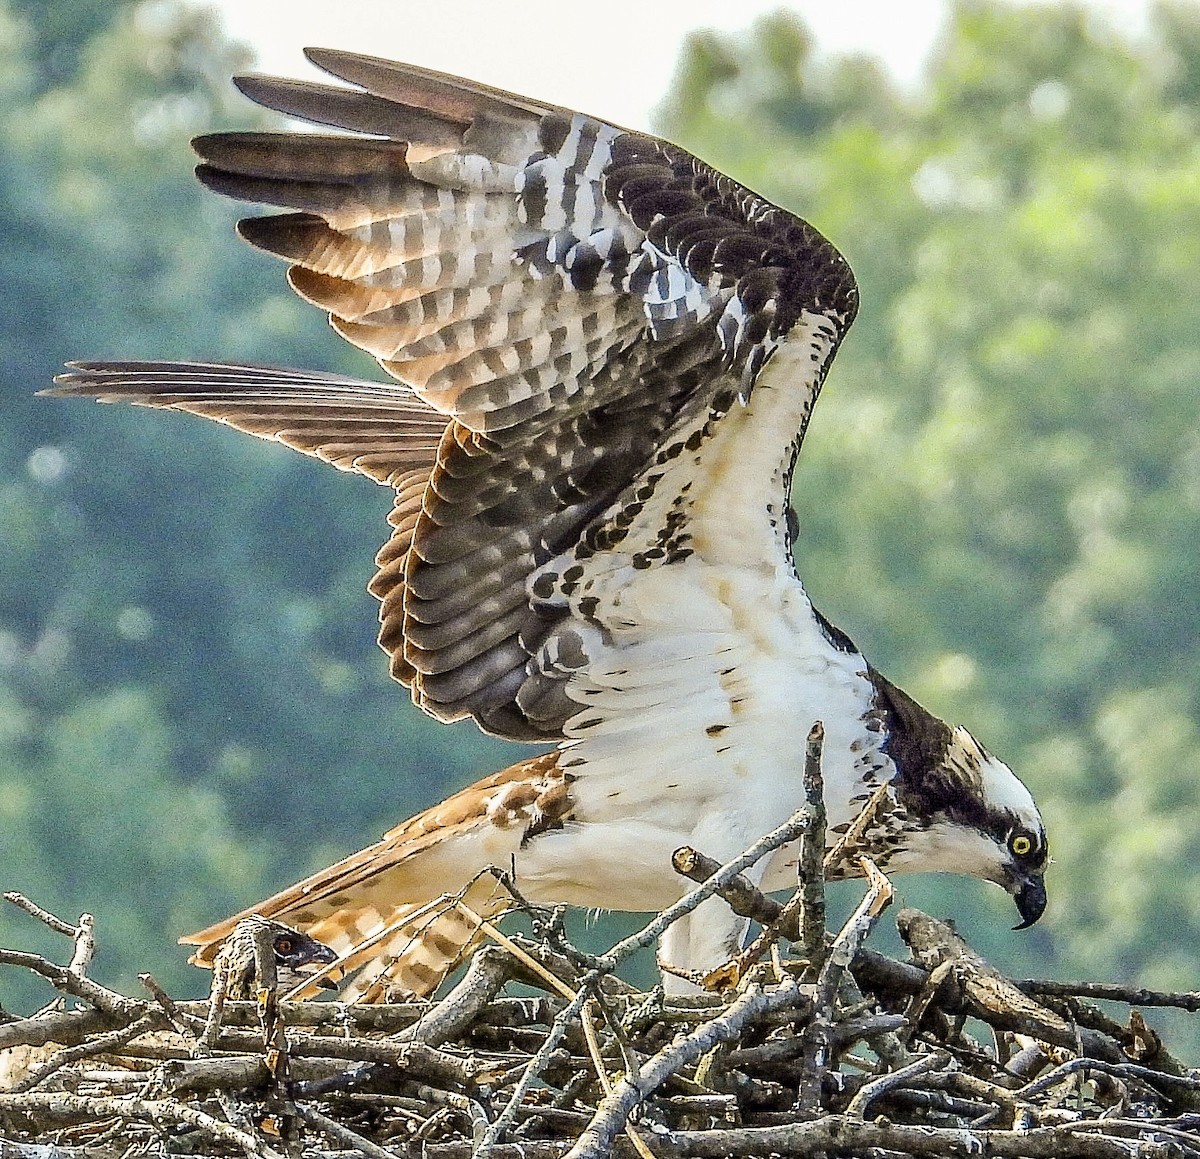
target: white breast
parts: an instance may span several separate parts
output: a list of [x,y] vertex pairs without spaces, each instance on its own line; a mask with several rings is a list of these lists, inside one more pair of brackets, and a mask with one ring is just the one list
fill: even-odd
[[[569,694],[583,706],[565,727],[570,740],[562,762],[575,777],[571,790],[580,824],[531,842],[517,864],[527,885],[584,905],[641,909],[670,902],[679,887],[667,868],[672,850],[689,843],[718,858],[729,857],[787,818],[803,802],[802,773],[805,739],[815,719],[826,725],[826,793],[831,825],[851,818],[850,797],[861,791],[862,757],[870,746],[861,724],[873,695],[861,654],[839,650],[828,641],[787,558],[785,488],[795,434],[804,425],[815,394],[805,384],[818,379],[829,351],[822,320],[809,320],[799,340],[790,339],[764,371],[747,406],[735,404],[699,449],[673,460],[619,547],[588,560],[578,597],[589,599],[590,620],[600,626],[588,646],[589,664],[570,679]],[[689,556],[666,566],[634,567],[632,560],[682,502],[686,505]],[[587,864],[592,881],[580,882],[579,867]]]

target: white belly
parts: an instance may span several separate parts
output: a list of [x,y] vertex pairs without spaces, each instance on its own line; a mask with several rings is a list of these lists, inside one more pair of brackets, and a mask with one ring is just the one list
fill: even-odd
[[[683,887],[669,865],[672,851],[687,843],[720,860],[730,857],[788,818],[803,802],[802,772],[807,735],[816,719],[826,726],[824,773],[830,825],[849,820],[856,810],[850,797],[862,792],[863,715],[870,707],[871,689],[860,654],[836,650],[820,630],[798,580],[711,566],[694,557],[665,570],[642,572],[621,593],[622,606],[636,605],[640,639],[625,644],[618,636],[573,684],[572,694],[586,706],[570,722],[562,764],[575,779],[570,788],[577,824],[538,837],[518,856],[518,871],[533,894],[593,907],[643,910],[669,904]],[[781,868],[781,879],[795,873]]]

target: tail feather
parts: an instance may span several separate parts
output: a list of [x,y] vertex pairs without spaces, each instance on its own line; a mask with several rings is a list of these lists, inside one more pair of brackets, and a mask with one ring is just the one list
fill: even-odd
[[[241,919],[252,912],[287,923],[331,947],[340,956],[336,966],[352,980],[345,989],[346,998],[362,1001],[428,995],[478,943],[478,924],[459,904],[486,918],[504,910],[510,898],[493,876],[481,872],[518,848],[527,825],[535,823],[539,800],[557,801],[554,791],[561,783],[556,751],[520,763],[484,779],[392,829],[383,839],[228,919],[179,940],[197,948],[189,961],[210,968],[225,939]],[[308,987],[298,997],[317,992]]]
[[474,951],[484,938],[477,918],[490,919],[505,909],[512,898],[490,874],[477,879],[462,893],[419,907],[401,907],[394,915],[385,939],[354,953],[343,963],[347,973],[358,972],[342,992],[345,1000],[365,1002],[396,1001],[432,995],[451,973]]

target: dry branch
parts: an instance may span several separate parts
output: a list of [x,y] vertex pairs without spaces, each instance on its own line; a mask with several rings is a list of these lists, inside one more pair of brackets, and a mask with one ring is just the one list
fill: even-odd
[[810,972],[815,975],[821,968],[824,956],[826,931],[825,877],[823,865],[826,835],[826,815],[821,764],[824,739],[824,726],[819,721],[813,725],[807,740],[803,779],[806,807],[812,820],[801,835],[797,860],[799,912],[799,946],[802,956],[810,963]]
[[1024,980],[1013,982],[1017,988],[1031,995],[1047,997],[1076,997],[1118,1002],[1137,1007],[1163,1007],[1176,1008],[1193,1013],[1200,1011],[1200,992],[1165,992],[1124,985],[1094,982],[1064,982],[1048,980]]
[[[810,957],[741,963],[727,975],[738,984],[724,996],[638,994],[610,972],[706,896],[718,896],[767,926],[766,946],[802,930],[785,916],[819,909],[766,898],[741,871],[815,827],[807,810],[725,867],[689,850],[676,863],[699,887],[607,954],[591,958],[568,944],[550,915],[536,912],[538,939],[503,933],[487,922],[489,940],[439,1001],[372,1006],[323,1002],[226,1001],[206,1048],[197,1042],[211,1011],[208,1003],[176,1002],[152,986],[147,999],[122,996],[86,978],[91,925],[61,921],[23,898],[16,904],[65,938],[65,966],[19,950],[0,950],[0,965],[35,971],[76,1005],[0,1024],[0,1147],[0,1159],[116,1159],[135,1152],[269,1159],[358,1159],[420,1155],[440,1159],[486,1154],[492,1159],[797,1155],[897,1157],[980,1155],[1067,1159],[1200,1159],[1200,1075],[1178,1061],[1131,1007],[1127,1023],[1088,1005],[1087,998],[1195,1008],[1194,995],[1170,995],[1096,983],[1013,982],[994,970],[944,923],[908,910],[898,920],[914,959],[904,963],[864,949],[862,942],[890,899],[890,884],[866,858],[863,902],[839,932],[822,936],[816,972]],[[993,1032],[978,1042],[963,1029],[966,1014],[982,1020]]]

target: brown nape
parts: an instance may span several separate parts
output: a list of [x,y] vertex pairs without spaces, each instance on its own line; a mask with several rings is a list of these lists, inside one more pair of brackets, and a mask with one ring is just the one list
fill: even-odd
[[888,739],[882,746],[897,767],[897,797],[911,816],[930,822],[944,816],[962,824],[983,830],[990,828],[988,813],[982,795],[978,764],[974,753],[963,752],[960,759],[955,759],[953,729],[868,665],[868,676],[876,688],[873,709]]

